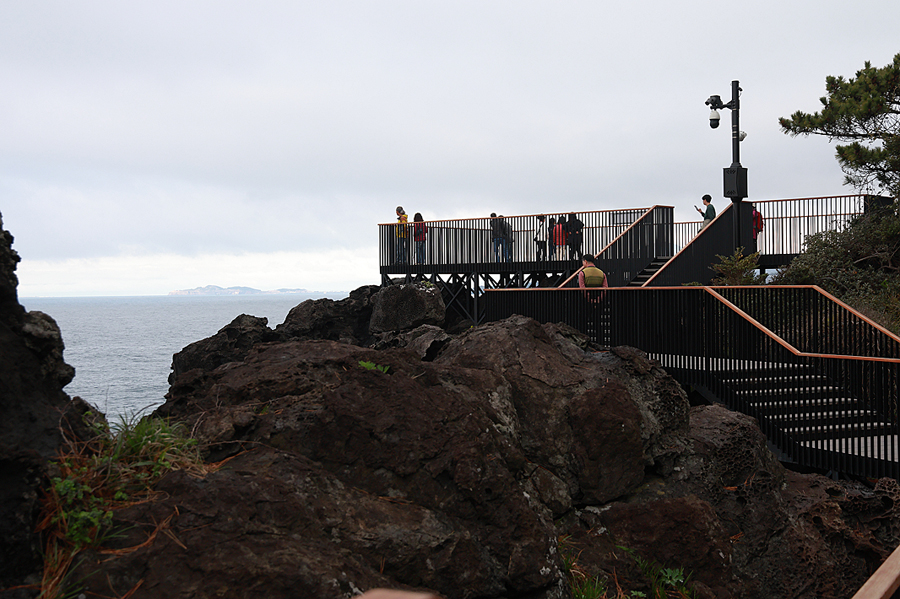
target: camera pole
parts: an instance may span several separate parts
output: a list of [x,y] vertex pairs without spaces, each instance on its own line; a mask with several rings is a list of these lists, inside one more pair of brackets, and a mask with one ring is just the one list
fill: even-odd
[[747,169],[742,167],[740,163],[740,143],[745,135],[740,130],[739,122],[740,94],[741,90],[738,80],[733,80],[732,85],[732,100],[727,103],[722,103],[720,97],[716,95],[710,97],[705,103],[711,107],[710,125],[713,129],[718,127],[719,116],[716,110],[726,108],[732,110],[732,146],[733,160],[731,166],[724,169],[723,175],[724,187],[724,196],[731,199],[735,213],[733,220],[734,225],[733,238],[735,249],[741,246],[741,236],[740,217],[742,200],[747,197]]

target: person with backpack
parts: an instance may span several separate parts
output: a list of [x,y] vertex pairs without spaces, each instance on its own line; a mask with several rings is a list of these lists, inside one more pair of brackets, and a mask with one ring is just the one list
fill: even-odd
[[751,204],[752,211],[751,212],[751,220],[753,229],[752,230],[753,240],[756,241],[758,234],[762,231],[764,227],[764,223],[763,218],[760,212],[756,208],[755,204]]
[[416,250],[416,260],[417,264],[421,265],[425,264],[426,248],[426,240],[428,229],[421,214],[417,212],[414,216],[413,223],[413,238],[415,242]]

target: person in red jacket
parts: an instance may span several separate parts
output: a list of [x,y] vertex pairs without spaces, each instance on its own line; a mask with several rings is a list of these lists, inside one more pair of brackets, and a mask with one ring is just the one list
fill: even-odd
[[428,229],[421,214],[417,212],[414,216],[413,221],[413,236],[416,247],[416,260],[417,264],[421,265],[425,264],[426,248],[426,240]]
[[555,259],[562,260],[566,259],[567,247],[567,241],[568,235],[565,216],[560,216],[560,217],[552,232],[553,240],[553,244],[555,247]]
[[754,242],[756,241],[758,234],[763,230],[764,224],[763,218],[760,212],[756,208],[755,204],[751,204],[752,209],[751,214],[751,220],[753,227],[752,233]]

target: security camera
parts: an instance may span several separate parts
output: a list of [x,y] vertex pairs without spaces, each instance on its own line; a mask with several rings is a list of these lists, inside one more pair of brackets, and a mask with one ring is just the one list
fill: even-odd
[[739,141],[743,141],[747,136],[747,133],[743,131],[740,131],[738,137]]
[[714,129],[718,127],[720,120],[720,116],[717,110],[713,109],[710,113],[709,119],[710,123],[710,127]]

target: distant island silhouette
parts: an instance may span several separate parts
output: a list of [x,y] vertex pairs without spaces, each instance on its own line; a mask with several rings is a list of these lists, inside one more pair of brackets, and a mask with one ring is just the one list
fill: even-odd
[[290,289],[264,290],[241,286],[234,286],[225,288],[214,285],[201,286],[191,289],[170,291],[167,295],[187,295],[210,296],[241,295],[280,294],[300,294],[319,293],[317,292],[311,292],[305,289]]

